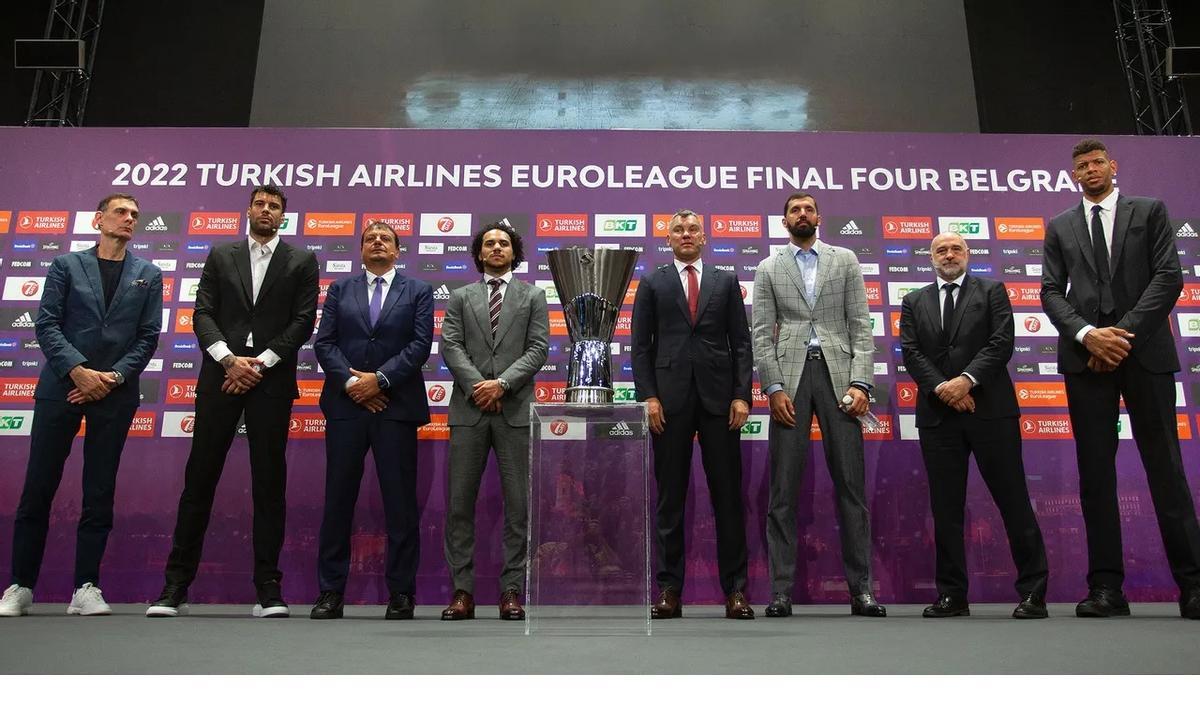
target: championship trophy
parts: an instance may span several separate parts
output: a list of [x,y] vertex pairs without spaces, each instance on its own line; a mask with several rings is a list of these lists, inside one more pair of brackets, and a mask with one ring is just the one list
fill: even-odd
[[547,256],[549,268],[562,306],[571,343],[566,399],[568,403],[595,404],[610,404],[613,399],[610,347],[622,304],[639,254],[633,250],[571,248],[551,250]]

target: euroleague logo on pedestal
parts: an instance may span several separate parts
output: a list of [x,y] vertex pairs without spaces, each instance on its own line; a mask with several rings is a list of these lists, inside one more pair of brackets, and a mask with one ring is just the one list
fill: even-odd
[[550,423],[549,428],[552,433],[557,436],[563,436],[568,432],[570,427],[568,422],[559,420],[561,421],[554,421]]

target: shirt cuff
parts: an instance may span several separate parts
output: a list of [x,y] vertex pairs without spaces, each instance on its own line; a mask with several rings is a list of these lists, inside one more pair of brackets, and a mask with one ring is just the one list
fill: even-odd
[[870,394],[874,386],[865,382],[854,380],[856,381],[851,381],[850,386],[856,387],[869,394]]
[[763,390],[763,394],[769,397],[772,394],[778,391],[783,391],[783,386],[779,383],[775,383],[770,385],[765,389]]
[[268,368],[272,367],[276,364],[281,361],[280,357],[270,349],[267,349],[257,356],[259,360],[261,360],[263,365]]
[[345,384],[345,388],[347,391],[357,382],[359,378],[353,375],[351,375],[347,380]]
[[208,347],[206,351],[213,359],[219,363],[227,356],[233,353],[232,352],[225,341],[221,340]]
[[1089,331],[1090,331],[1096,328],[1088,323],[1078,331],[1075,336],[1075,340],[1082,345],[1084,342],[1084,338]]
[[978,386],[978,380],[974,376],[969,373],[964,371],[961,375],[969,379],[973,387]]

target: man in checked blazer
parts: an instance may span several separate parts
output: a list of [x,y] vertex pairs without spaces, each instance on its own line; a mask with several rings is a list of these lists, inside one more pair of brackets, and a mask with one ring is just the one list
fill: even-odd
[[442,612],[442,620],[473,619],[475,610],[474,589],[475,505],[490,450],[496,453],[504,504],[503,557],[499,606],[501,619],[520,620],[526,616],[520,602],[527,551],[527,504],[529,436],[529,407],[533,394],[534,378],[547,358],[549,325],[545,292],[514,278],[512,270],[525,259],[520,235],[506,223],[490,223],[474,235],[472,251],[481,280],[453,291],[444,316],[442,356],[454,379],[449,409],[449,493],[444,537],[446,557],[455,590],[451,604]]
[[769,396],[772,419],[769,428],[771,475],[766,536],[773,597],[765,612],[768,617],[790,617],[797,547],[796,496],[807,459],[812,415],[816,413],[824,441],[825,455],[837,497],[842,553],[853,615],[886,617],[886,610],[871,594],[871,537],[865,494],[863,439],[858,417],[866,414],[873,380],[873,341],[865,287],[858,260],[852,251],[817,240],[817,229],[821,221],[814,195],[794,192],[785,202],[783,223],[790,233],[789,246],[761,262],[756,269],[752,314],[753,350],[763,392]]

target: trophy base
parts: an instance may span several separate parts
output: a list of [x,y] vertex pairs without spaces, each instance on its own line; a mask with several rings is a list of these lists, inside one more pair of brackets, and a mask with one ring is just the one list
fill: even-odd
[[580,404],[608,404],[612,403],[613,397],[613,392],[612,388],[589,386],[578,386],[574,387],[568,387],[565,391],[565,398],[567,403]]

